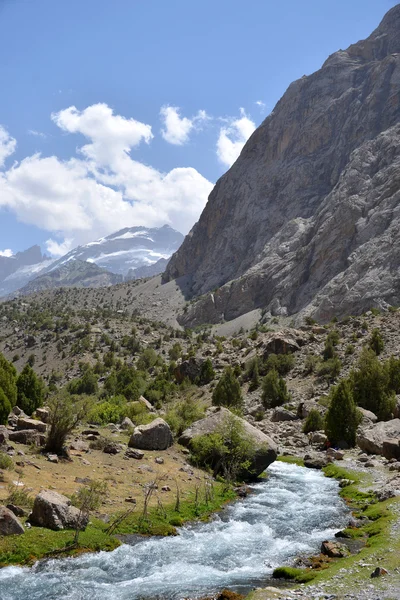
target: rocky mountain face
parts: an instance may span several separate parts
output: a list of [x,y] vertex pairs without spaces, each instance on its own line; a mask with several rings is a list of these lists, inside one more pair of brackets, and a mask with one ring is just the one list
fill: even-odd
[[114,285],[123,281],[123,276],[114,274],[91,263],[78,260],[73,260],[58,266],[40,275],[28,283],[19,290],[19,294],[26,294],[54,288],[65,287],[91,287],[96,288]]
[[368,38],[330,56],[319,71],[292,83],[273,111],[249,139],[236,163],[217,183],[199,220],[169,263],[163,281],[179,279],[190,285],[192,298],[201,297],[188,306],[180,318],[182,323],[191,325],[232,319],[257,307],[273,314],[311,314],[321,320],[362,311],[374,305],[400,304],[400,89],[400,4],[387,13],[380,25]]
[[[114,273],[126,276],[130,270],[153,265],[161,259],[168,259],[180,246],[184,238],[182,234],[165,224],[163,227],[155,228],[133,227],[123,229],[106,237],[76,248],[61,258],[57,263],[61,265],[71,260],[87,261]],[[162,272],[158,270],[155,274]]]

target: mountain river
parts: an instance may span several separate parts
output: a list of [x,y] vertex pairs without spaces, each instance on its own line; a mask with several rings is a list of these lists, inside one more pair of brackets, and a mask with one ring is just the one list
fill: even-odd
[[0,600],[132,600],[156,597],[169,600],[208,595],[225,587],[245,593],[255,586],[267,585],[273,569],[284,564],[289,564],[298,554],[310,554],[318,551],[320,543],[345,525],[349,513],[338,495],[338,485],[335,480],[324,477],[321,472],[275,461],[268,469],[269,478],[252,486],[253,493],[245,499],[233,503],[207,523],[200,523],[180,528],[178,537],[146,538],[132,545],[123,545],[114,551],[88,554],[75,558],[41,561],[31,568],[7,567],[0,570]]

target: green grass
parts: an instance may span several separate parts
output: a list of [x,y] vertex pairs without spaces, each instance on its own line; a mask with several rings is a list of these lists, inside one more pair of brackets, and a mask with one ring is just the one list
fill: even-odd
[[303,569],[288,567],[277,567],[273,572],[272,576],[277,579],[282,579],[289,580],[293,581],[297,583],[306,583],[312,581],[316,577],[316,573],[308,569]]
[[277,461],[278,461],[291,464],[295,464],[299,466],[304,466],[304,460],[300,458],[293,456],[288,455],[286,456],[278,456]]
[[[106,533],[108,526],[98,519],[92,517],[86,531],[81,532],[79,538],[79,548],[67,548],[73,543],[74,530],[53,531],[45,528],[33,527],[27,530],[22,536],[0,537],[0,568],[12,564],[30,565],[40,559],[52,554],[63,557],[74,555],[84,552],[111,551],[120,545],[119,539]],[[197,504],[194,492],[180,502],[179,512],[175,510],[175,506],[167,505],[161,508],[150,508],[147,517],[143,518],[142,514],[134,512],[115,529],[114,534],[175,535],[177,527],[189,521],[207,519],[227,502],[235,499],[236,495],[232,489],[221,483],[214,483],[212,497],[207,503],[204,498],[204,492],[199,491]],[[67,551],[59,553],[63,548]]]

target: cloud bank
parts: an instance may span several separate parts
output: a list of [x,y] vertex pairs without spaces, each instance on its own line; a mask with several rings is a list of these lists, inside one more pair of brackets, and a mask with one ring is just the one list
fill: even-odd
[[243,108],[241,108],[239,118],[229,120],[227,125],[223,126],[220,131],[217,143],[217,155],[221,163],[229,167],[236,161],[244,145],[256,127],[255,123],[247,116]]

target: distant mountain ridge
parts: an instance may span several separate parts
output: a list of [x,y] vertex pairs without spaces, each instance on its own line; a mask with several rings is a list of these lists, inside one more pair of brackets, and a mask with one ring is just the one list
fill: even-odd
[[125,228],[112,234],[76,248],[58,259],[52,259],[42,254],[40,246],[34,246],[11,257],[0,257],[0,297],[18,292],[23,294],[59,286],[96,287],[112,285],[125,280],[156,275],[164,271],[170,257],[179,247],[185,236],[167,225],[162,227],[155,228],[137,227]]

